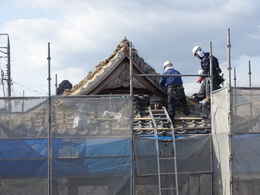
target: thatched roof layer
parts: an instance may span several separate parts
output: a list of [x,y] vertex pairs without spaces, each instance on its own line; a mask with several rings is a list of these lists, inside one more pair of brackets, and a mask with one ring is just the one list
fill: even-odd
[[[111,67],[115,66],[115,65],[120,63],[123,59],[128,58],[129,58],[129,46],[130,42],[126,39],[123,39],[117,46],[115,50],[113,51],[112,55],[107,58],[99,63],[99,64],[95,66],[95,70],[93,72],[89,72],[83,80],[82,80],[77,84],[70,90],[64,92],[64,95],[82,95],[82,91],[88,91],[88,88],[91,88],[96,81],[98,80],[109,71],[110,71]],[[133,59],[134,65],[142,71],[142,73],[157,74],[156,72],[151,66],[144,62],[143,58],[139,57],[139,56],[136,49],[133,49]],[[149,78],[149,79],[154,85],[158,85],[158,78],[153,77],[155,78]],[[86,95],[88,94],[83,94]]]

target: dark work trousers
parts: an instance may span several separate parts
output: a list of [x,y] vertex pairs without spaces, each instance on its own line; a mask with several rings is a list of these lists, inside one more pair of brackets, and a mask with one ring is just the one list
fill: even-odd
[[189,110],[187,104],[186,98],[183,86],[181,85],[177,85],[179,86],[169,86],[167,87],[168,103],[168,113],[173,120],[176,112],[176,107],[181,107],[184,114],[187,115],[189,114]]

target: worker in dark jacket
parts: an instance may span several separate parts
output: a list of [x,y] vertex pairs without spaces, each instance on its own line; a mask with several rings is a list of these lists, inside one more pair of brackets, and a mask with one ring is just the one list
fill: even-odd
[[[162,77],[160,81],[160,86],[167,89],[168,103],[168,111],[171,118],[173,120],[175,115],[176,109],[177,106],[181,106],[182,110],[185,115],[187,115],[189,114],[189,110],[187,105],[186,98],[183,86],[183,84],[181,76],[173,76],[169,77],[165,76],[166,77]],[[180,72],[174,69],[173,65],[170,61],[166,61],[163,66],[164,70],[163,74],[166,75],[178,75],[181,73]]]
[[[208,52],[204,52],[201,48],[200,46],[195,46],[192,51],[193,55],[194,56],[200,59],[201,63],[202,75],[209,75],[210,73],[210,55]],[[213,90],[217,90],[217,89],[221,88],[221,85],[224,81],[223,77],[221,74],[222,71],[221,70],[219,66],[218,59],[214,56],[212,56],[212,64],[213,84]],[[209,95],[209,87],[207,87],[207,85],[209,86],[210,82],[210,78],[205,78],[204,78],[202,83],[201,81],[201,87],[199,93],[197,94],[199,98],[198,97],[199,101],[200,101],[208,97],[206,96]]]

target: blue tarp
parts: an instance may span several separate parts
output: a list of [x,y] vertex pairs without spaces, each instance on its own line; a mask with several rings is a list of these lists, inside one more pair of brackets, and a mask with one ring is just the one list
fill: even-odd
[[[130,140],[126,138],[122,139],[123,138],[108,138],[104,139],[55,139],[53,143],[53,152],[54,156],[53,167],[53,172],[54,176],[69,176],[104,175],[109,174],[118,175],[125,174],[125,172],[129,172],[130,164]],[[0,177],[46,177],[48,172],[48,139],[22,139],[18,140],[16,139],[8,140],[2,139],[0,142]]]
[[[124,175],[130,173],[131,153],[131,140],[128,138],[87,138],[83,139],[71,138],[57,138],[53,140],[53,152],[54,156],[53,167],[53,175],[57,177],[68,176],[81,176]],[[48,171],[48,139],[0,139],[0,177],[47,177]],[[155,151],[154,144],[155,137],[150,135],[143,136],[140,136],[138,143],[138,153],[145,155],[154,154]],[[159,136],[159,141],[171,141],[173,137],[169,136]],[[176,139],[184,140],[189,139],[190,136],[177,136]]]

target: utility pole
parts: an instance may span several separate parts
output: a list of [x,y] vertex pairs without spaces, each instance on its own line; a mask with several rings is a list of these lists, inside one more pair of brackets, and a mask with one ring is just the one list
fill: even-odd
[[[3,82],[4,84],[4,80],[7,84],[7,96],[10,97],[11,97],[11,87],[12,83],[11,76],[11,61],[10,46],[10,42],[9,35],[5,33],[1,33],[0,36],[0,58],[1,66],[3,63],[4,67],[5,68],[1,67],[1,82],[3,87],[4,87]],[[5,91],[3,95],[5,96]],[[4,89],[3,90],[4,92]]]

